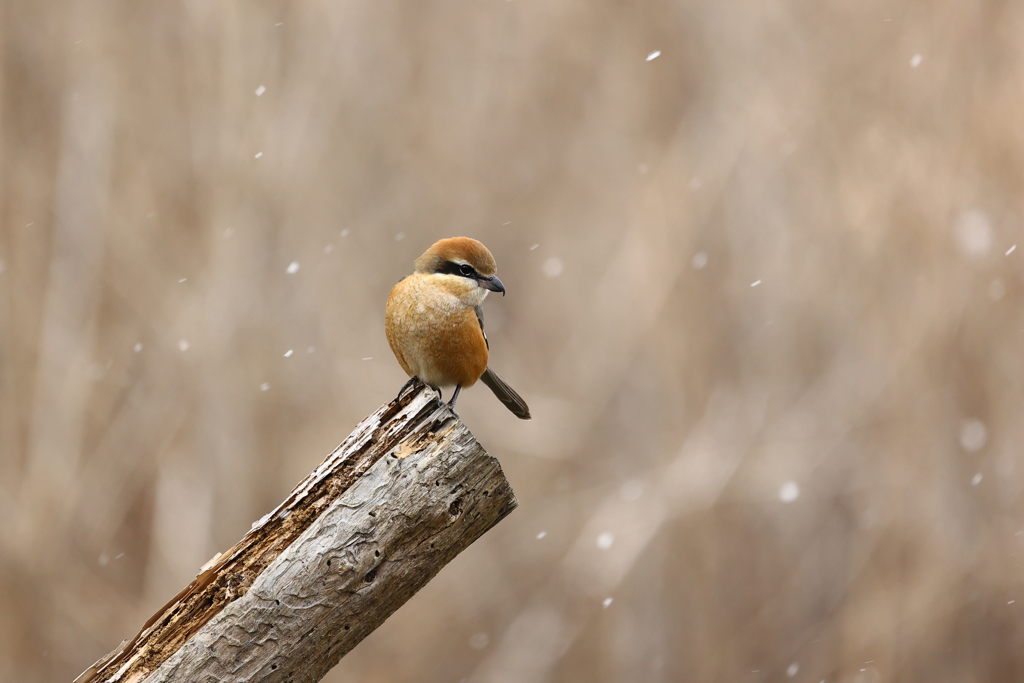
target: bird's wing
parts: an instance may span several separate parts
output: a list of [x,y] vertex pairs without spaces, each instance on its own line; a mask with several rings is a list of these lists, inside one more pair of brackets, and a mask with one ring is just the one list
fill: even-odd
[[484,330],[484,321],[482,307],[478,304],[474,309],[480,328],[485,340],[485,344],[489,351],[489,342],[487,338],[486,334]]

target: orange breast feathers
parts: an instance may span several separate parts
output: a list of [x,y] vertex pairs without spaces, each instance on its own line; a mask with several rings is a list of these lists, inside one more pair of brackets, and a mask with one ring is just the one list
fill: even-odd
[[465,388],[474,384],[487,368],[488,358],[487,343],[474,309],[487,294],[474,284],[456,275],[415,273],[396,284],[389,295],[385,315],[385,330],[388,341],[401,366],[410,377],[415,376],[434,388],[460,385]]

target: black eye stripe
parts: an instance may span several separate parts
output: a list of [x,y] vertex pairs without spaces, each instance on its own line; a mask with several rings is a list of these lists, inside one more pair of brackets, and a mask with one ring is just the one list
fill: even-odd
[[449,261],[443,261],[438,264],[435,272],[443,274],[447,274],[458,275],[466,277],[476,278],[478,275],[474,268],[468,264],[461,264]]

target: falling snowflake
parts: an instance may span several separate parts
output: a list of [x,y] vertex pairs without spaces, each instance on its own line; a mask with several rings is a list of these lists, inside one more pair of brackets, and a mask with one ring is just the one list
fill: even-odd
[[789,503],[794,501],[800,496],[800,490],[798,484],[793,481],[788,481],[781,486],[779,492],[779,497],[782,502]]
[[563,272],[564,266],[562,260],[557,257],[551,257],[544,262],[542,268],[544,275],[550,278],[558,277]]

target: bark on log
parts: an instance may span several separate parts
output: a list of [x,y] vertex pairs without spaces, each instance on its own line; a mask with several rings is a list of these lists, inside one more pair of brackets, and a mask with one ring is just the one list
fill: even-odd
[[354,432],[274,510],[259,521],[235,546],[219,557],[144,626],[134,639],[125,642],[80,675],[75,683],[239,682],[256,681],[297,683],[318,681],[350,650],[377,627],[459,553],[518,506],[499,465],[431,389],[417,383],[358,425]]

